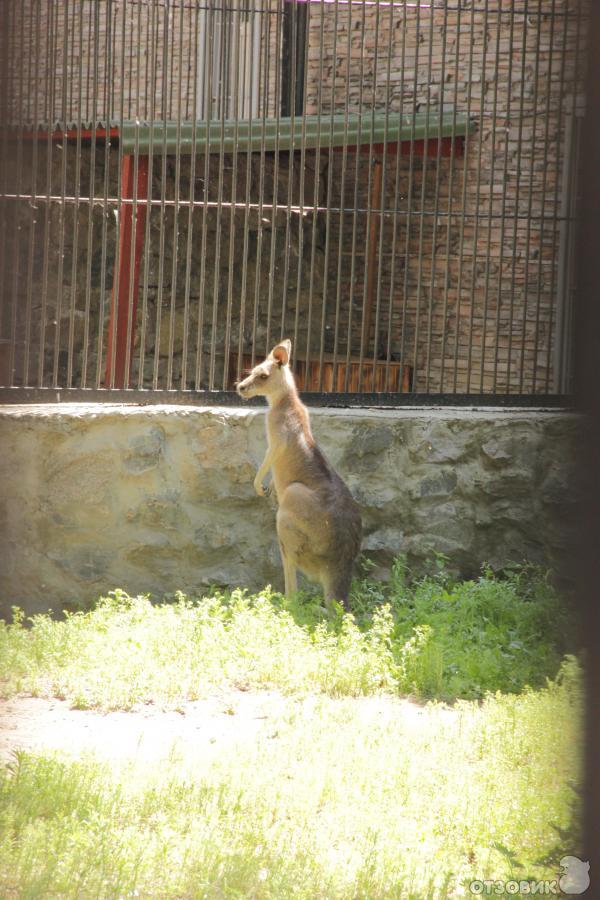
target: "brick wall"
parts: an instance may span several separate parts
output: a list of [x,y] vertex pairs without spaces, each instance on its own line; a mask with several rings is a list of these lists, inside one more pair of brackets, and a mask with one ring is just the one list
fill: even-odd
[[[391,122],[396,114],[450,106],[475,118],[478,130],[467,139],[464,158],[417,158],[384,158],[383,208],[400,212],[383,216],[383,239],[377,254],[377,276],[380,310],[378,335],[371,335],[370,347],[386,345],[391,327],[391,350],[416,366],[416,389],[542,391],[552,387],[560,226],[561,181],[569,109],[581,109],[580,82],[585,27],[582,4],[568,0],[544,3],[508,2],[476,2],[430,8],[430,4],[391,7],[377,4],[344,6],[326,5],[310,17],[306,112],[389,110]],[[349,319],[354,348],[360,343],[369,214],[350,212],[332,217],[331,239],[343,254],[340,286],[337,267],[328,268],[329,292],[343,297],[340,335],[347,333]],[[333,157],[330,200],[333,208],[372,208],[373,169],[370,158],[349,156],[342,193],[343,161],[340,152]]]
[[[195,119],[195,110],[201,108],[199,79],[202,60],[214,57],[215,34],[205,13],[207,4],[178,0],[114,0],[110,3],[86,0],[76,3],[59,0],[10,0],[7,42],[9,57],[9,120],[17,123],[78,122],[90,123],[112,119]],[[277,0],[257,0],[251,18],[260,36],[260,51],[256,60],[258,71],[258,114],[273,115],[276,107],[277,47],[281,40]],[[233,69],[243,64],[243,52],[233,44]],[[219,92],[214,74],[212,87],[214,96]],[[247,10],[248,4],[240,2],[236,6]],[[223,4],[214,3],[219,10]]]

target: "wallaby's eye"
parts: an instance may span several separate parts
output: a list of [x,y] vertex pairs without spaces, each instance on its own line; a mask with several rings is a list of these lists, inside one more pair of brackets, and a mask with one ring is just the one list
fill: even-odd
[[261,380],[264,380],[268,378],[268,375],[264,373],[263,373],[259,376]]

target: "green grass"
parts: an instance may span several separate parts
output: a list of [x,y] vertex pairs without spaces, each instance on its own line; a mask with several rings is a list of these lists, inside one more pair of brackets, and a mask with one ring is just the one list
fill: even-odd
[[[289,696],[264,729],[208,758],[171,755],[159,765],[17,753],[13,764],[0,772],[0,896],[26,898],[286,898],[428,898],[468,896],[470,880],[555,880],[562,855],[579,853],[578,821],[581,744],[581,671],[571,651],[572,623],[548,577],[527,567],[495,575],[486,569],[478,580],[457,583],[439,566],[435,575],[414,579],[399,559],[386,586],[364,575],[354,583],[351,615],[327,616],[317,595],[301,594],[289,601],[269,589],[252,597],[242,591],[156,603],[116,591],[88,611],[25,618],[19,610],[10,624],[0,623],[0,689],[5,697],[21,693],[62,697],[78,708],[127,709],[149,702],[176,709],[219,688],[276,689]],[[436,698],[418,710],[397,697]],[[452,709],[436,701],[453,701]]]
[[87,612],[65,613],[63,620],[36,614],[27,624],[18,610],[12,624],[0,623],[0,691],[6,696],[19,692],[65,698],[78,707],[127,708],[150,701],[169,706],[202,696],[221,684],[245,688],[275,687],[287,693],[317,692],[335,696],[354,696],[382,691],[446,700],[483,697],[487,691],[519,692],[525,685],[538,686],[557,673],[563,655],[570,650],[571,625],[559,598],[546,577],[536,570],[518,569],[499,577],[486,570],[477,581],[455,582],[441,568],[437,575],[411,581],[402,560],[397,560],[387,587],[364,576],[355,583],[351,600],[354,614],[328,619],[316,596],[302,594],[290,601],[268,589],[255,597],[240,591],[192,600],[177,594],[173,602],[153,604],[145,597],[130,597],[118,590]]
[[401,715],[395,700],[316,697],[312,703],[293,701],[276,726],[238,751],[223,752],[208,769],[175,759],[149,770],[138,765],[110,766],[88,758],[80,761],[22,755],[0,776],[0,890],[3,897],[115,898],[119,897],[196,898],[412,898],[469,896],[468,883],[473,879],[555,879],[562,854],[577,852],[577,796],[571,785],[579,777],[580,695],[578,666],[572,658],[565,663],[558,680],[537,691],[488,697],[483,703],[460,701],[452,711],[430,703],[417,718]]

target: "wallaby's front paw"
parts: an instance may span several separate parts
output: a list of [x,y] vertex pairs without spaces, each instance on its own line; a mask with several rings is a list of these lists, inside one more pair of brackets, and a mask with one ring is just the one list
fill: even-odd
[[263,485],[263,483],[258,481],[254,481],[254,487],[256,492],[259,497],[268,497],[271,492],[271,488],[267,486]]

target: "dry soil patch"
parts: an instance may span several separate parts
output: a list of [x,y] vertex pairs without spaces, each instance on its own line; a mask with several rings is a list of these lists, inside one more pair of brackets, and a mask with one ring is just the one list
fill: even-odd
[[[289,697],[274,691],[246,691],[227,690],[203,699],[185,703],[176,711],[159,709],[151,704],[135,710],[106,712],[72,709],[66,701],[29,697],[18,697],[0,701],[0,760],[7,762],[17,750],[38,752],[61,751],[76,756],[91,752],[110,760],[136,759],[151,762],[175,753],[195,760],[221,754],[238,744],[246,746],[264,736],[275,736],[278,724],[295,710],[302,712],[319,700],[314,697]],[[387,716],[399,717],[417,727],[428,719],[430,710],[408,700],[386,696],[356,698],[353,702],[359,718]],[[436,707],[436,714],[452,714],[452,710]],[[330,702],[348,703],[348,699]]]

